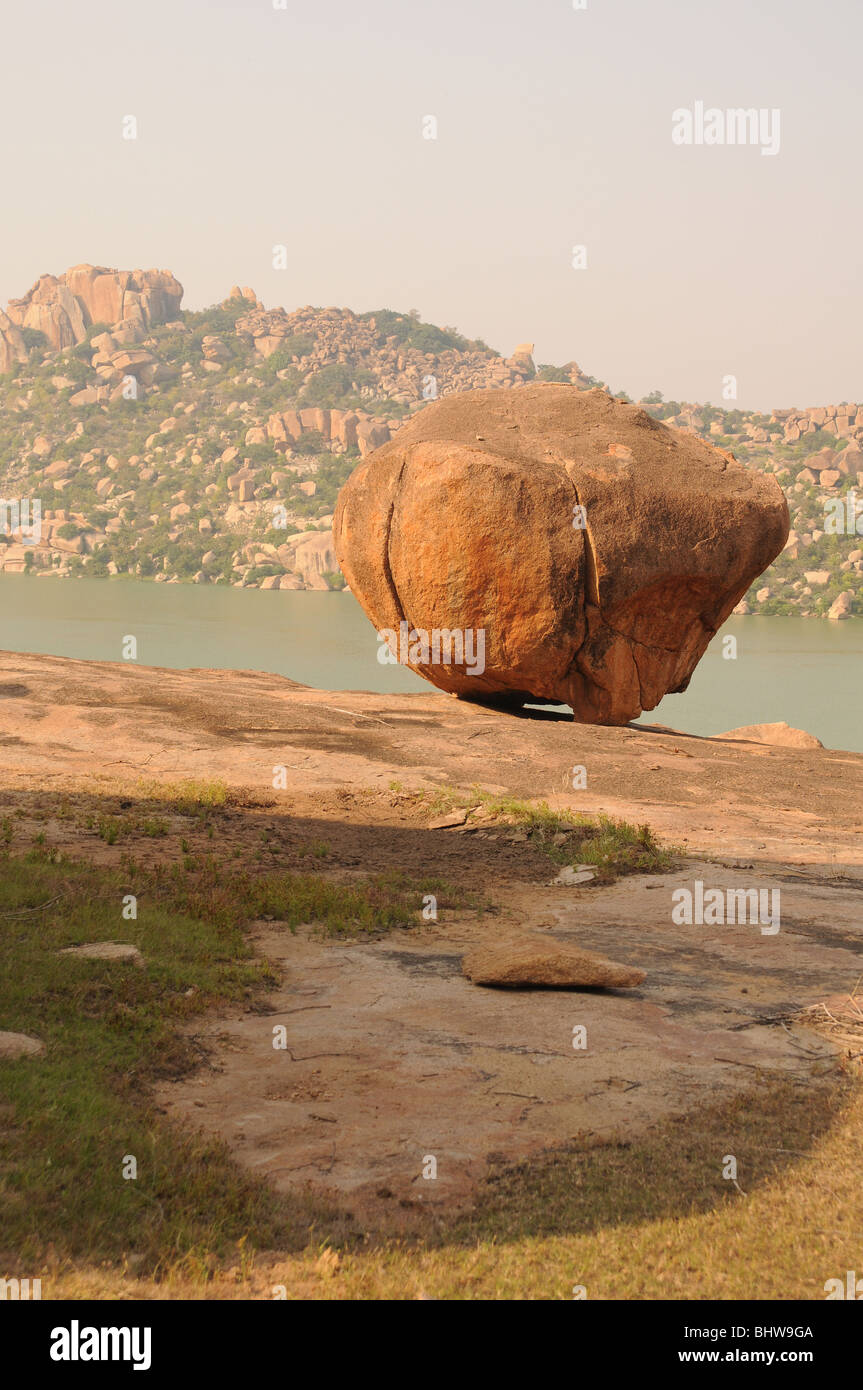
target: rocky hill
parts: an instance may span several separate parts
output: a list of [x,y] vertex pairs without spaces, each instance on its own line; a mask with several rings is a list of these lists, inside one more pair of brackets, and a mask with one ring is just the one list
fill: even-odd
[[[198,313],[181,309],[183,288],[169,271],[121,271],[83,264],[56,278],[47,274],[0,315],[0,525],[0,570],[46,576],[130,574],[160,582],[227,583],[265,588],[320,589],[343,587],[332,543],[332,517],[337,493],[359,458],[388,440],[408,416],[441,396],[468,390],[518,386],[534,379],[568,381],[584,390],[600,384],[573,363],[536,367],[529,342],[505,358],[483,343],[387,309],[358,315],[340,308],[265,309],[252,289],[234,287],[224,302]],[[740,605],[741,611],[833,617],[863,616],[863,515],[855,533],[853,492],[863,488],[863,409],[849,403],[765,414],[664,401],[656,391],[643,404],[669,424],[711,440],[754,468],[775,473],[789,499],[793,527],[787,548]]]

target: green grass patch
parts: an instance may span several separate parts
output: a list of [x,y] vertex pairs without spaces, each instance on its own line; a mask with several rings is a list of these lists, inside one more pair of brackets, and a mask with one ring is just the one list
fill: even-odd
[[[205,863],[161,874],[127,865],[120,872],[96,871],[42,851],[18,857],[0,853],[0,1019],[3,1027],[42,1038],[45,1056],[0,1062],[0,1195],[4,1249],[24,1273],[51,1259],[109,1273],[127,1259],[139,1274],[173,1279],[188,1297],[230,1264],[254,1287],[256,1252],[281,1251],[281,1272],[261,1275],[253,1296],[269,1298],[271,1283],[284,1281],[291,1297],[410,1298],[571,1298],[573,1285],[585,1285],[589,1298],[822,1298],[824,1280],[854,1266],[863,1212],[857,1157],[863,1135],[861,1088],[850,1072],[772,1080],[606,1144],[587,1136],[518,1164],[493,1163],[470,1212],[441,1218],[426,1234],[385,1240],[338,1208],[303,1192],[282,1196],[239,1168],[223,1145],[169,1125],[156,1111],[148,1090],[154,1078],[180,1076],[200,1059],[180,1027],[213,1005],[262,1000],[274,977],[267,963],[255,958],[243,933],[244,921],[266,909],[281,920],[313,919],[338,932],[403,921],[420,888],[447,897],[442,882],[412,884],[399,875],[352,885],[327,884],[307,874],[231,879]],[[63,946],[108,939],[134,943],[147,966],[58,956]],[[123,901],[132,892],[139,898],[137,919],[123,918]],[[730,1153],[738,1163],[737,1185],[723,1175]],[[137,1179],[122,1178],[130,1154],[137,1159]],[[322,1263],[327,1246],[342,1253]]]
[[[451,787],[440,787],[433,793],[416,793],[416,798],[425,801],[431,814],[438,816],[460,809],[468,810],[468,824],[473,821],[491,829],[510,827],[525,829],[530,842],[558,864],[588,863],[597,870],[597,882],[610,882],[621,874],[669,872],[675,867],[675,851],[660,846],[648,824],[636,825],[604,815],[590,816],[552,808],[545,802],[524,801],[508,795],[495,795],[475,788],[470,793]],[[391,790],[402,790],[391,783]]]
[[[244,1236],[259,1245],[301,1238],[295,1215],[268,1190],[243,1175],[219,1145],[184,1136],[159,1121],[147,1096],[147,1081],[183,1073],[199,1056],[176,1027],[212,1004],[236,1002],[263,990],[275,980],[267,963],[254,958],[238,923],[208,922],[158,900],[140,905],[137,920],[123,919],[123,898],[134,890],[123,876],[61,862],[37,853],[0,860],[0,1014],[5,1028],[38,1036],[48,1047],[44,1057],[0,1062],[0,1093],[5,1111],[0,1140],[0,1187],[5,1245],[23,1257],[36,1257],[49,1243],[72,1254],[110,1257],[136,1251],[150,1269],[202,1246],[219,1253]],[[130,941],[144,954],[147,966],[59,956],[63,947],[100,940]],[[124,1180],[122,1170],[126,1154],[137,1159],[138,1179]]]
[[[83,824],[86,829],[94,830],[100,839],[111,846],[130,837],[143,836],[153,838],[167,836],[169,829],[168,821],[162,816],[139,816],[131,814],[118,815],[104,814],[96,816],[91,814],[83,818]],[[42,819],[46,817],[37,815],[33,818]],[[6,842],[11,841],[11,834]]]
[[294,931],[301,925],[314,925],[325,936],[378,936],[398,928],[419,927],[424,896],[434,894],[439,908],[482,908],[480,901],[433,876],[416,880],[396,871],[344,882],[316,874],[281,871],[258,874],[239,869],[226,870],[216,857],[186,855],[181,863],[144,870],[132,861],[126,863],[130,884],[141,883],[141,892],[171,909],[227,930],[234,924],[259,919],[274,920]]
[[[441,884],[412,884],[393,876],[340,885],[311,874],[250,875],[224,872],[212,859],[148,871],[127,860],[120,871],[98,871],[63,859],[54,852],[36,850],[22,856],[0,853],[0,1020],[4,1029],[36,1036],[47,1045],[43,1057],[0,1061],[0,1206],[3,1212],[3,1247],[25,1261],[42,1256],[50,1244],[62,1256],[102,1260],[133,1254],[142,1269],[165,1272],[183,1262],[199,1271],[227,1256],[239,1241],[249,1248],[302,1249],[315,1222],[340,1239],[352,1239],[353,1227],[327,1203],[303,1196],[285,1198],[241,1170],[221,1144],[181,1132],[158,1117],[149,1096],[150,1082],[185,1074],[201,1061],[201,1053],[180,1028],[209,1007],[260,1000],[277,978],[268,962],[255,956],[243,932],[249,919],[268,916],[293,928],[309,921],[329,935],[366,935],[421,923],[422,891],[445,893]],[[60,956],[64,947],[105,940],[137,945],[146,965]],[[124,1180],[123,1167],[130,1155],[137,1160],[138,1178]],[[124,917],[132,895],[137,901],[137,918]]]
[[232,793],[227,784],[220,779],[204,780],[185,779],[174,783],[143,784],[142,791],[147,795],[161,804],[168,805],[174,808],[178,814],[190,815],[225,807],[232,802]]

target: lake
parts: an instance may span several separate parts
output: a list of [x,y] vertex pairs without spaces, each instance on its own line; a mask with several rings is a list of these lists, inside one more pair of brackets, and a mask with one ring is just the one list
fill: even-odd
[[[300,682],[329,690],[432,691],[432,687],[404,667],[378,663],[376,633],[351,594],[246,590],[219,586],[161,585],[124,580],[60,580],[0,574],[0,649],[100,660],[121,660],[123,637],[136,636],[138,663],[176,668],[252,669],[285,675]],[[721,631],[737,638],[737,660],[723,659],[721,638],[716,638],[698,667],[685,694],[668,696],[640,721],[664,723],[686,732],[712,735],[746,724],[784,721],[817,735],[829,747],[863,751],[863,729],[859,715],[863,685],[863,623],[750,616],[731,618]]]

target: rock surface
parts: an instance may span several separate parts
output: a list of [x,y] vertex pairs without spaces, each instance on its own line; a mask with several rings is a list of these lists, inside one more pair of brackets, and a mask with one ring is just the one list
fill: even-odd
[[41,1040],[22,1033],[6,1031],[0,1031],[0,1059],[8,1060],[26,1056],[38,1056],[45,1052],[45,1045]]
[[137,947],[129,943],[125,943],[106,941],[99,941],[62,949],[59,954],[65,956],[72,956],[104,960],[129,960],[137,966],[144,966],[144,959]]
[[819,749],[825,747],[818,738],[808,732],[791,727],[784,720],[780,722],[743,726],[715,736],[717,738],[769,744],[777,746],[796,748]]
[[58,277],[48,274],[42,275],[23,298],[10,300],[5,314],[0,313],[0,372],[8,371],[16,363],[28,359],[22,330],[29,329],[41,332],[54,350],[75,346],[83,341],[91,325],[104,323],[113,329],[105,346],[116,348],[120,342],[142,341],[151,325],[162,324],[175,319],[180,309],[184,289],[170,272],[158,270],[121,271],[82,263]]
[[[738,927],[725,930],[676,927],[667,908],[677,885],[724,871],[688,860],[678,875],[627,878],[570,906],[568,894],[544,892],[534,869],[515,884],[494,873],[511,849],[439,834],[444,853],[476,847],[475,869],[489,875],[500,914],[455,915],[376,939],[337,940],[270,921],[254,932],[255,958],[269,964],[266,1003],[240,996],[213,1010],[176,1002],[185,1037],[171,1057],[203,1060],[196,1069],[164,1064],[152,1103],[166,1125],[228,1145],[251,1179],[289,1194],[282,1209],[351,1212],[353,1230],[377,1232],[369,1211],[416,1224],[397,1248],[417,1250],[425,1229],[443,1231],[458,1200],[469,1204],[463,1230],[501,1189],[562,1192],[566,1176],[609,1175],[623,1213],[651,1146],[685,1154],[689,1137],[714,1133],[718,1143],[696,1147],[693,1163],[736,1146],[735,1117],[760,1106],[744,1089],[757,1082],[759,1099],[777,1086],[799,1098],[786,1137],[750,1139],[749,1148],[796,1144],[811,1157],[778,1156],[789,1173],[811,1174],[852,1086],[854,1066],[794,1022],[793,1009],[853,989],[860,962],[859,887],[832,869],[837,825],[859,815],[859,773],[863,758],[689,740],[687,746],[711,761],[709,778],[679,757],[672,803],[687,834],[704,823],[683,798],[697,796],[712,816],[725,801],[730,775],[756,770],[732,822],[738,835],[757,804],[785,836],[800,824],[786,806],[819,812],[822,874],[789,884],[790,865],[759,861],[757,874],[781,874],[784,930],[774,939]],[[24,835],[74,844],[77,859],[138,856],[143,843],[150,864],[176,862],[183,825],[172,818],[171,837],[145,838],[143,797],[167,797],[179,756],[208,760],[216,743],[265,804],[232,797],[230,815],[211,817],[229,846],[273,823],[278,854],[299,835],[325,836],[330,850],[322,870],[349,883],[379,867],[340,838],[348,829],[379,855],[400,836],[402,853],[391,857],[410,883],[437,870],[422,832],[424,809],[387,796],[386,760],[398,759],[409,786],[419,758],[446,786],[453,762],[493,741],[495,759],[474,758],[475,777],[549,779],[546,751],[572,748],[574,730],[564,723],[510,719],[437,693],[382,699],[374,723],[367,697],[287,689],[281,698],[283,720],[272,719],[278,683],[234,675],[116,670],[107,700],[97,663],[30,663],[12,673],[5,660],[0,719],[17,734],[4,745],[4,807],[11,767],[20,767],[37,819],[10,810],[15,855]],[[639,990],[481,989],[461,976],[462,954],[518,913],[535,924],[559,912],[553,935],[631,963],[652,966]],[[671,738],[585,725],[577,741],[606,751],[606,773],[629,795],[649,748],[671,748]],[[120,797],[128,787],[137,798],[127,835],[108,845],[95,822],[86,836],[80,796]],[[692,1290],[692,1201],[670,1184],[677,1205],[662,1208],[659,1236],[682,1229],[679,1295]],[[161,737],[143,783],[141,759],[113,763],[124,720],[141,738],[159,719]],[[99,751],[74,793],[75,816],[51,814],[68,798],[66,775],[81,729]],[[585,1268],[560,1259],[560,1244],[547,1257],[548,1297],[565,1298]],[[231,1272],[235,1295],[268,1297],[288,1266],[284,1251],[275,1251],[250,1290]],[[821,1259],[816,1245],[794,1296],[819,1296],[823,1271],[844,1273],[847,1262]],[[330,779],[308,826],[309,762],[324,752]],[[585,1277],[590,1294],[632,1296],[633,1260],[621,1260],[618,1288],[594,1289],[602,1251]],[[814,1125],[796,1125],[795,1114],[810,1117],[820,1074],[834,1073],[836,1103],[818,1109]],[[268,805],[272,761],[282,757],[295,766],[275,805]],[[797,771],[794,799],[777,795],[776,768]],[[60,674],[66,698],[62,707],[46,701],[46,685]],[[344,775],[360,741],[370,751],[364,771]],[[466,1252],[460,1277],[476,1295],[474,1253]],[[31,937],[38,924],[28,913],[5,933]],[[842,1187],[841,1229],[860,1230]],[[557,1230],[579,1229],[563,1198]],[[727,1261],[720,1260],[716,1297],[727,1297]],[[269,1037],[283,1026],[291,1052],[272,1048]],[[836,778],[801,771],[836,762]],[[37,1079],[35,1060],[6,1064]],[[446,1297],[453,1276],[447,1271],[431,1292]],[[438,1177],[425,1182],[426,1155],[435,1155]],[[407,1297],[425,1276],[408,1269]],[[711,1228],[711,1194],[697,1206]],[[24,701],[43,718],[13,716]],[[714,1117],[730,1101],[724,1135]],[[195,848],[208,832],[194,817]],[[559,1144],[532,1169],[524,1161]],[[138,1296],[140,1289],[120,1287],[109,1296]],[[817,799],[832,795],[838,819]],[[213,698],[229,718],[213,719]],[[270,866],[257,851],[254,873]],[[471,874],[468,890],[486,891]],[[29,1026],[20,1014],[6,1026]],[[149,777],[165,778],[157,794]]]
[[[812,1083],[814,1035],[788,1020],[790,1010],[853,991],[861,973],[863,856],[863,754],[695,738],[666,730],[584,726],[577,731],[579,759],[591,768],[588,788],[554,792],[573,757],[573,727],[565,720],[519,720],[427,689],[411,695],[314,690],[262,672],[158,670],[141,665],[3,653],[0,784],[17,854],[42,829],[52,850],[118,870],[125,857],[173,862],[176,844],[138,832],[111,845],[70,816],[44,820],[46,790],[32,768],[51,766],[51,805],[68,796],[83,811],[114,814],[124,785],[142,812],[140,768],[171,797],[178,781],[222,781],[239,793],[225,832],[259,864],[265,826],[280,849],[272,868],[309,867],[299,848],[327,841],[327,874],[384,874],[396,863],[413,883],[432,876],[501,907],[493,916],[444,907],[437,920],[372,939],[338,940],[270,921],[254,931],[255,953],[273,962],[272,1017],[263,1020],[244,999],[187,1020],[188,1029],[212,1054],[213,1066],[160,1083],[155,1098],[171,1118],[226,1143],[244,1167],[284,1191],[350,1192],[351,1210],[365,1210],[385,1182],[398,1220],[413,1218],[399,1200],[472,1203],[491,1152],[513,1161],[584,1134],[630,1137],[749,1087],[756,1070]],[[535,845],[426,828],[430,812],[389,787],[396,778],[405,789],[485,785],[491,794],[542,800],[554,793],[556,809],[650,823],[664,843],[685,848],[679,870],[581,890],[543,884],[550,874]],[[559,991],[477,988],[462,975],[462,957],[493,937],[517,938],[532,930],[618,960],[651,965],[638,994],[608,990]],[[746,923],[708,930],[671,921],[672,893],[700,879],[711,886],[782,888],[782,931],[766,937]],[[284,1021],[295,1060],[261,1036]],[[427,1153],[439,1155],[437,1182],[416,1178]],[[270,791],[275,760],[287,763],[287,789]],[[587,1027],[588,1048],[573,1051],[573,1024]],[[105,768],[120,768],[125,782],[105,781]]]
[[643,971],[613,962],[595,953],[542,936],[531,936],[485,945],[471,951],[463,959],[462,972],[475,984],[515,987],[522,986],[631,988],[640,985],[646,977]]
[[847,619],[851,614],[854,595],[853,591],[847,590],[840,593],[829,609],[828,616],[829,620],[834,621],[839,621]]
[[785,543],[790,523],[785,498],[775,480],[748,471],[730,455],[656,421],[641,407],[623,404],[599,389],[583,392],[563,384],[531,384],[516,390],[464,393],[429,406],[357,468],[340,494],[334,521],[335,548],[348,583],[377,629],[396,631],[404,620],[413,630],[485,633],[485,670],[471,673],[464,662],[406,662],[434,684],[462,696],[568,703],[581,722],[622,724],[653,708],[667,692],[683,691],[713,635]]
[[596,879],[596,872],[588,866],[565,866],[552,882],[570,886],[588,883]]

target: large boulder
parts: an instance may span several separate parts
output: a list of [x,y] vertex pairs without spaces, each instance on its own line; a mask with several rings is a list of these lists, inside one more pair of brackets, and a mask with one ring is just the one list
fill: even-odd
[[[622,403],[602,391],[542,382],[517,389],[467,392],[426,407],[356,468],[338,497],[333,536],[343,574],[379,633],[399,634],[398,657],[437,686],[463,696],[517,704],[527,700],[569,704],[581,722],[621,724],[654,707],[667,692],[683,691],[708,643],[756,578],[783,548],[789,529],[787,504],[779,485],[693,435],[670,429],[636,405]],[[450,639],[454,631],[462,633],[464,653]],[[484,670],[475,656],[484,641]]]

